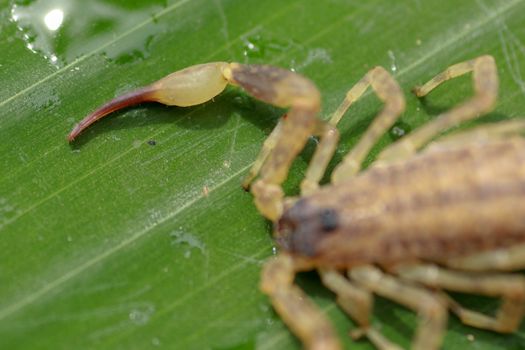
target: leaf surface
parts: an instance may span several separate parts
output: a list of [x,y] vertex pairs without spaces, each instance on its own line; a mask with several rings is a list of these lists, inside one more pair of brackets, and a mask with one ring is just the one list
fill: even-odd
[[[407,97],[407,109],[393,131],[383,137],[371,155],[396,138],[395,132],[409,132],[473,93],[469,78],[458,79],[435,91],[424,104],[409,93],[411,87],[424,82],[449,65],[484,54],[495,56],[501,77],[500,98],[495,110],[482,120],[491,121],[524,116],[525,28],[522,23],[525,4],[523,0],[458,2],[453,0],[396,2],[380,0],[366,2],[249,0],[89,1],[1,1],[0,48],[0,156],[0,349],[143,349],[160,347],[182,349],[292,349],[301,347],[272,310],[268,300],[257,290],[261,263],[272,254],[271,226],[256,212],[251,195],[241,189],[240,182],[283,110],[255,101],[236,88],[230,88],[209,103],[186,109],[148,104],[118,112],[94,125],[71,146],[64,139],[74,124],[104,101],[190,65],[218,60],[279,65],[297,71],[315,81],[323,95],[322,118],[328,118],[351,86],[376,64],[388,68],[402,86]],[[524,349],[524,328],[508,336],[465,327],[451,315],[444,342],[445,349]],[[417,319],[412,313],[390,301],[377,298],[373,321],[391,339],[408,348]],[[382,106],[369,92],[347,115],[341,124],[342,140],[333,165],[352,147]],[[335,306],[334,297],[321,286],[316,274],[304,274],[297,281],[331,317],[347,347],[351,342],[346,331],[355,325]],[[295,163],[285,187],[288,193],[296,193],[314,145],[312,141]],[[470,295],[460,300],[481,310],[492,310],[495,304]],[[48,22],[45,17],[57,9],[62,11],[62,21]],[[365,339],[352,345],[354,349],[372,349]]]

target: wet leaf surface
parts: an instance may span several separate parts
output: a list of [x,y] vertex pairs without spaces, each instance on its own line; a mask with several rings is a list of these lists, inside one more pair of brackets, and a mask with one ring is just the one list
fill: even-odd
[[[375,65],[383,65],[395,75],[407,95],[407,109],[393,131],[383,137],[374,152],[472,94],[469,78],[459,79],[434,92],[424,104],[409,93],[411,87],[425,81],[450,64],[487,53],[495,56],[501,79],[499,104],[485,121],[524,116],[525,28],[523,24],[525,1],[373,1],[369,2],[329,1],[144,1],[102,1],[0,1],[0,81],[0,252],[0,349],[136,349],[159,348],[196,349],[287,349],[300,347],[257,288],[261,263],[272,254],[271,226],[254,209],[251,195],[240,188],[240,182],[282,111],[253,100],[232,87],[211,102],[193,108],[172,108],[151,104],[128,109],[96,123],[71,146],[64,140],[73,125],[98,105],[130,89],[152,82],[171,72],[193,64],[217,60],[273,64],[292,69],[311,78],[323,92],[323,118],[327,118],[353,84]],[[524,328],[512,335],[500,335],[467,327],[451,316],[444,342],[445,349],[524,349]],[[417,320],[412,313],[391,302],[378,298],[373,321],[390,338],[407,348]],[[368,93],[341,122],[342,142],[334,163],[352,146],[381,107],[374,95]],[[302,274],[297,280],[334,321],[347,347],[351,344],[346,330],[355,325],[335,306],[333,296],[321,287],[315,274]],[[295,164],[285,189],[294,194],[313,148],[313,142]],[[482,310],[493,310],[494,304],[470,295],[461,300]],[[353,349],[371,349],[369,342],[360,340]]]

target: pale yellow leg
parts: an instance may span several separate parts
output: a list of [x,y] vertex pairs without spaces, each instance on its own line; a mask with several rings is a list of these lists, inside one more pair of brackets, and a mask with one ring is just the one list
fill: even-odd
[[473,79],[475,94],[473,97],[464,103],[442,114],[432,121],[419,128],[390,146],[383,151],[378,157],[378,161],[389,162],[405,159],[409,157],[440,133],[464,121],[472,119],[489,112],[493,109],[497,96],[499,83],[496,65],[493,56],[481,56],[472,60],[453,65],[433,78],[421,87],[416,87],[414,90],[418,97],[424,96],[444,82],[452,78],[471,72],[473,72]]
[[339,132],[334,126],[320,121],[315,135],[321,137],[312,159],[309,164],[304,179],[301,183],[301,195],[307,195],[316,191],[319,187],[319,183],[323,176],[330,160],[335,152],[339,138]]
[[369,326],[369,317],[372,311],[373,305],[373,297],[370,292],[356,285],[346,278],[339,271],[328,269],[320,269],[319,271],[323,284],[329,289],[337,295],[337,302],[360,326],[365,328]]
[[276,126],[268,137],[264,142],[260,152],[254,162],[248,173],[244,179],[242,183],[243,188],[247,190],[254,179],[259,173],[262,166],[272,151],[275,147],[277,141],[281,136],[283,118],[281,118]]
[[319,273],[325,286],[337,295],[337,303],[352,319],[358,323],[359,327],[358,329],[351,331],[350,335],[355,339],[365,336],[380,350],[400,350],[401,348],[389,341],[376,330],[370,326],[369,318],[373,307],[373,297],[371,293],[365,289],[353,283],[336,270],[322,269]]
[[520,134],[525,133],[525,119],[515,119],[486,124],[464,131],[442,137],[428,145],[427,149],[433,148],[452,147],[463,147],[468,143],[478,143],[498,139],[506,139],[514,137],[520,137]]
[[272,133],[270,143],[261,153],[247,179],[242,183],[246,189],[258,174],[260,178],[254,182],[251,188],[255,204],[261,213],[268,219],[275,222],[279,219],[282,213],[284,195],[281,184],[285,180],[291,165],[293,161],[303,148],[310,136],[314,133],[319,121],[317,115],[320,108],[320,94],[312,82],[296,73],[279,68],[265,65],[245,65],[237,63],[231,63],[222,70],[223,78],[230,83],[239,86],[259,100],[284,108],[289,108],[286,118],[282,120],[278,130]]
[[380,270],[372,266],[362,266],[354,268],[349,271],[349,277],[357,283],[367,289],[377,294],[402,304],[418,313],[419,322],[414,339],[412,343],[411,349],[416,350],[439,350],[447,320],[447,311],[445,301],[441,299],[438,295],[428,290],[404,283],[395,277],[385,274]]
[[385,107],[381,113],[374,121],[358,144],[335,170],[331,181],[336,183],[357,173],[363,160],[379,137],[392,125],[404,108],[405,104],[403,94],[397,83],[383,67],[376,67],[370,71],[355,85],[348,92],[344,100],[334,113],[328,124],[319,121],[315,136],[320,136],[320,142],[308,167],[305,178],[301,184],[301,195],[307,195],[318,189],[320,181],[330,160],[335,152],[339,138],[339,133],[335,127],[352,104],[371,86],[385,103]]
[[296,272],[296,268],[292,257],[281,253],[277,257],[266,262],[263,268],[260,289],[269,296],[274,308],[294,334],[299,338],[306,349],[313,350],[338,350],[342,348],[335,332],[332,326],[321,311],[308,297],[303,291],[294,284],[294,279]]
[[513,271],[525,269],[525,244],[517,244],[510,247],[479,253],[464,257],[448,259],[446,263],[448,267],[472,271]]
[[511,333],[517,330],[524,316],[524,309],[523,300],[518,300],[511,298],[507,298],[503,299],[495,317],[488,316],[479,312],[465,308],[449,297],[448,297],[451,310],[458,316],[463,323],[470,326],[494,331],[504,333]]
[[433,265],[423,265],[401,266],[395,270],[400,277],[421,283],[430,287],[466,293],[470,293],[494,297],[501,297],[502,302],[494,318],[481,313],[463,308],[455,301],[449,299],[451,309],[465,324],[476,327],[501,332],[512,332],[517,329],[525,313],[525,277],[516,274],[494,273],[464,272],[453,271]]
[[397,83],[389,73],[383,67],[376,67],[371,70],[351,89],[348,92],[345,99],[328,122],[332,125],[336,125],[350,106],[359,99],[370,85],[378,96],[385,104],[384,108],[374,120],[358,143],[335,169],[332,175],[332,181],[335,185],[348,178],[353,176],[359,171],[362,162],[373,146],[386,130],[388,130],[403,111],[405,107],[405,101],[402,91]]

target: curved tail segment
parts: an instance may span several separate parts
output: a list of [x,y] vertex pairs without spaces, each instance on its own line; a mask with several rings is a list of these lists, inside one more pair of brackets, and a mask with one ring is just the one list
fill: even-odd
[[72,142],[82,131],[98,120],[117,110],[127,107],[136,105],[145,102],[149,102],[156,101],[154,94],[155,90],[151,87],[146,87],[127,93],[112,100],[104,104],[88,115],[74,127],[67,137],[68,142]]
[[100,107],[77,124],[68,136],[68,141],[71,142],[85,129],[90,125],[99,119],[117,110],[145,102],[158,102],[166,105],[183,107],[197,105],[205,102],[211,99],[224,90],[228,82],[224,77],[222,72],[229,64],[225,62],[212,62],[193,66],[183,69],[169,75],[146,87],[127,93],[112,100]]

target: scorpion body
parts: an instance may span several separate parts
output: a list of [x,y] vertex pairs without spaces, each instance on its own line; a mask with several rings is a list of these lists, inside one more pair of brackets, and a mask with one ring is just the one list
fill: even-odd
[[[286,118],[282,118],[267,139],[243,183],[243,187],[251,190],[256,206],[263,216],[274,223],[274,237],[282,251],[264,264],[260,286],[286,324],[309,350],[340,350],[341,345],[330,323],[319,309],[294,282],[295,275],[301,271],[317,269],[325,286],[337,295],[337,303],[359,326],[350,333],[353,338],[365,336],[380,350],[400,349],[383,336],[370,322],[374,294],[389,298],[417,312],[419,321],[411,347],[415,350],[434,350],[440,347],[449,309],[464,323],[476,327],[506,333],[516,331],[525,313],[525,277],[519,274],[504,272],[525,269],[525,141],[520,135],[525,129],[525,120],[516,119],[493,124],[443,138],[438,137],[443,131],[491,111],[496,103],[499,84],[495,59],[486,55],[450,66],[413,91],[421,98],[447,80],[468,73],[473,74],[474,96],[388,146],[368,169],[361,171],[361,164],[379,137],[390,128],[405,108],[404,93],[388,71],[381,67],[374,67],[348,91],[344,100],[328,121],[317,118],[320,107],[320,93],[312,82],[299,74],[271,66],[218,62],[197,65],[176,72],[150,85],[110,101],[91,113],[72,130],[68,137],[70,143],[89,125],[117,109],[147,101],[186,107],[209,101],[229,84],[239,86],[256,98],[279,107],[289,108]],[[339,136],[336,126],[348,109],[370,86],[385,106],[355,146],[332,173],[330,184],[319,184],[336,149]],[[301,185],[300,198],[286,198],[281,185],[286,178],[291,165],[311,135],[319,137],[319,142]],[[447,294],[448,290],[501,298],[501,304],[493,317],[462,306]]]
[[387,266],[394,263],[420,260],[430,262],[446,263],[449,259],[487,250],[508,247],[525,242],[525,139],[512,138],[459,147],[455,145],[432,147],[405,161],[381,166],[375,166],[337,185],[323,187],[311,195],[302,198],[284,212],[277,225],[279,241],[290,253],[309,257],[316,265],[340,268],[372,263]]

